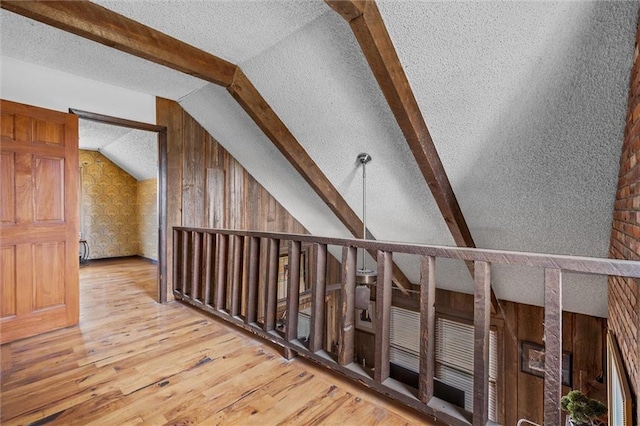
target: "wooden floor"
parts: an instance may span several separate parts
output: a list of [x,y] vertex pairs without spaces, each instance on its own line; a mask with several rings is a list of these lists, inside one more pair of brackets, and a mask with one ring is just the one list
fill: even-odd
[[81,315],[79,326],[1,346],[1,424],[161,425],[166,424],[238,424],[242,425],[311,424],[357,425],[376,424],[435,424],[425,417],[396,405],[309,362],[298,359],[286,361],[277,349],[177,302],[162,305],[155,302],[156,267],[143,260],[129,259],[121,261],[94,262],[80,270]]

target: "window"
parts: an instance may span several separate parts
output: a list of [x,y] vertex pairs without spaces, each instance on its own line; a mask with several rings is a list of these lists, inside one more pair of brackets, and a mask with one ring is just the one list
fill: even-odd
[[[473,413],[473,370],[474,348],[474,326],[470,324],[437,316],[436,321],[435,346],[435,377],[443,386],[436,385],[436,395],[444,399],[461,405],[464,398],[464,409]],[[419,373],[419,354],[420,344],[419,313],[396,307],[391,307],[390,360],[392,364],[415,373]],[[497,422],[497,398],[498,350],[497,333],[493,328],[490,332],[489,377],[489,419]],[[443,389],[443,396],[439,394],[439,389]],[[451,399],[444,395],[453,395]]]
[[[455,388],[464,391],[464,408],[468,411],[473,412],[473,377],[474,345],[474,329],[473,325],[439,317],[436,319],[435,348],[435,377],[442,382]],[[497,333],[494,329],[490,332],[489,363],[489,420],[497,421]]]

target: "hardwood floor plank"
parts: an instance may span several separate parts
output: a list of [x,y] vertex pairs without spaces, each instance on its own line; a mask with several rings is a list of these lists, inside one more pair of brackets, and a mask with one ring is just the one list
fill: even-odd
[[279,425],[302,424],[306,425],[319,424],[335,410],[337,410],[351,398],[352,394],[343,392],[334,385],[330,385],[329,387],[325,387],[315,398],[306,401],[304,405],[298,408],[295,412],[280,420],[277,424]]
[[0,423],[7,425],[43,424],[52,425],[126,425],[295,424],[430,424],[422,415],[392,403],[303,359],[287,361],[273,346],[178,302],[159,304],[154,301],[156,285],[155,266],[138,259],[121,259],[117,261],[94,262],[80,270],[81,308],[80,325],[4,345],[0,349],[1,362],[0,385]]
[[116,391],[111,384],[117,373],[112,369],[101,369],[68,386],[59,386],[43,387],[32,392],[13,395],[6,400],[3,392],[2,424],[6,424],[4,418],[11,419],[15,417],[21,417],[19,424],[24,423],[28,424],[47,417],[88,401],[97,396],[109,392]]

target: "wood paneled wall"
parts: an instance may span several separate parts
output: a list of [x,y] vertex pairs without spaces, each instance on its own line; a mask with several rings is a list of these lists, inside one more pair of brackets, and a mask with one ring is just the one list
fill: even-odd
[[174,101],[158,98],[156,103],[157,107],[157,125],[167,126],[167,223],[168,229],[166,245],[167,251],[167,293],[171,299],[171,294],[173,275],[171,258],[173,252],[171,227],[180,226],[300,233],[307,233],[306,229],[296,220],[204,129]]
[[[497,329],[502,346],[502,350],[498,358],[501,380],[498,385],[503,396],[498,408],[502,413],[505,425],[515,425],[519,419],[525,418],[539,424],[543,424],[543,379],[521,371],[520,367],[521,343],[525,341],[542,345],[544,313],[543,307],[500,301],[504,311],[504,319],[492,318],[492,325]],[[579,389],[590,396],[606,403],[607,396],[604,384],[597,382],[597,378],[602,376],[606,360],[605,352],[606,346],[605,340],[607,324],[606,319],[573,313],[565,312],[563,316],[563,350],[571,354],[572,362],[572,387],[563,387],[563,395],[574,389]],[[463,321],[473,321],[473,295],[438,289],[436,293],[436,308],[437,314],[458,318]],[[372,359],[374,351],[372,335],[359,331],[356,336],[356,354],[359,359]],[[408,298],[395,291],[393,305],[413,310],[418,310],[418,303],[415,297]]]
[[[157,99],[158,124],[168,128],[167,153],[167,198],[168,226],[190,226],[301,233],[308,233],[255,179],[191,117],[175,102],[163,99]],[[501,355],[504,403],[502,408],[506,424],[514,424],[522,417],[541,424],[543,417],[543,379],[520,371],[520,342],[525,341],[542,344],[544,310],[540,307],[502,301],[505,313],[505,321],[497,321],[502,337],[504,351]],[[565,350],[573,355],[573,388],[580,389],[598,398],[606,399],[604,389],[595,379],[602,374],[606,319],[565,312],[563,342]],[[438,311],[468,319],[473,319],[473,296],[438,289],[436,302]],[[336,322],[338,300],[332,300],[327,314],[328,330],[327,349],[331,350],[336,338],[336,330],[332,329]],[[338,283],[340,269],[337,261],[331,257],[327,284]],[[394,304],[409,308],[418,303],[394,293]],[[367,356],[367,339],[358,339],[357,353]],[[171,262],[167,262],[169,291],[171,296],[172,280]],[[168,260],[172,257],[171,232],[167,244]]]
[[[541,307],[505,301],[501,301],[504,311],[504,320],[493,320],[497,327],[503,343],[503,353],[498,357],[504,367],[500,369],[503,373],[501,386],[504,394],[503,405],[505,424],[514,426],[520,418],[525,418],[539,424],[543,424],[543,379],[521,371],[520,367],[521,343],[525,341],[542,345],[544,329],[544,309]],[[606,403],[606,393],[604,385],[598,382],[597,378],[602,376],[606,360],[605,355],[606,345],[605,340],[607,323],[606,319],[574,313],[565,312],[563,316],[563,346],[565,351],[571,353],[573,383],[572,388],[563,387],[563,395],[572,389],[579,389],[591,396]],[[473,311],[473,296],[439,289],[436,296],[437,311],[469,318]]]

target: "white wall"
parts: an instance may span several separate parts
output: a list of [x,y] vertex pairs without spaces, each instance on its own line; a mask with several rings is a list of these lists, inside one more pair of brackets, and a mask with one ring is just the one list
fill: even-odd
[[111,85],[33,64],[28,63],[6,56],[0,56],[0,97],[7,100],[59,111],[66,112],[71,108],[147,123],[156,124],[155,96],[134,91]]

